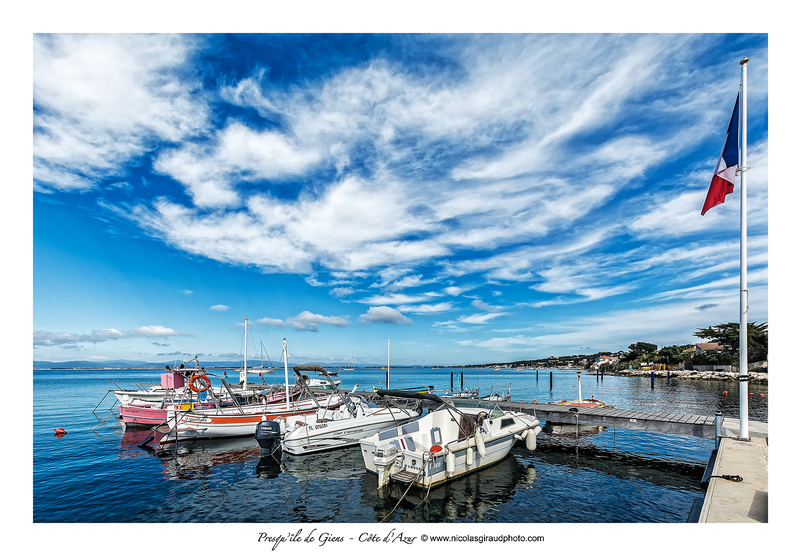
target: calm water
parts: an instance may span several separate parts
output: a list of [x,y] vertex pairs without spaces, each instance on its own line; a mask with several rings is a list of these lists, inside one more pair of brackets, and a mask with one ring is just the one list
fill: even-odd
[[[93,410],[114,383],[156,384],[161,371],[33,371],[33,522],[77,523],[191,522],[342,523],[530,523],[685,522],[693,502],[704,495],[699,483],[714,442],[707,440],[612,429],[579,439],[540,434],[539,450],[528,452],[522,444],[496,466],[431,491],[425,501],[414,490],[397,505],[402,493],[396,486],[383,493],[376,490],[376,477],[365,472],[358,447],[302,457],[262,458],[254,438],[188,443],[160,455],[136,447],[148,432],[125,432],[121,420],[110,414],[111,394],[93,414]],[[674,411],[706,415],[721,410],[725,416],[738,417],[738,384],[731,382],[657,380],[652,388],[649,378],[605,377],[582,376],[583,397],[593,395],[619,408]],[[577,397],[575,372],[554,371],[552,392],[547,371],[517,371],[464,371],[464,387],[480,386],[482,394],[510,384],[513,400],[548,402]],[[441,390],[450,386],[450,369],[391,369],[392,388],[430,384]],[[362,390],[382,382],[385,371],[370,369],[340,372],[343,388],[350,389],[358,382]],[[767,386],[751,384],[750,419],[767,422]],[[284,379],[278,372],[263,376],[266,384]],[[61,426],[69,433],[57,439],[52,433]],[[458,387],[461,370],[456,370],[454,380]]]

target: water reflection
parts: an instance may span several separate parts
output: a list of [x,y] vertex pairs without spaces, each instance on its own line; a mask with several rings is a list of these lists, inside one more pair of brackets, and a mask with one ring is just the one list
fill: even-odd
[[394,483],[382,489],[377,489],[377,477],[369,473],[365,474],[361,496],[361,506],[374,508],[375,521],[398,522],[402,521],[423,522],[473,521],[480,522],[492,519],[492,515],[500,512],[500,507],[514,499],[514,492],[518,487],[527,488],[539,479],[534,465],[524,466],[512,455],[493,466],[468,475],[446,484],[429,490],[425,490]]
[[[211,476],[217,466],[236,464],[245,464],[258,461],[260,454],[260,448],[252,438],[239,438],[241,439],[187,441],[176,444],[168,444],[155,450],[142,448],[138,448],[138,453],[158,458],[163,464],[163,476],[170,480],[190,480],[205,479]],[[128,437],[124,442],[129,445],[137,440],[141,442],[139,433],[148,431],[134,431],[123,435]]]

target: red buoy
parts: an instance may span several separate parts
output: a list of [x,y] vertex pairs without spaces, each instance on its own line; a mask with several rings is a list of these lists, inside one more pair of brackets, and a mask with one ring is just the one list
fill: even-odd
[[728,395],[728,392],[727,391],[723,391],[723,395],[726,396]]
[[66,431],[62,428],[56,428],[58,429],[54,429],[55,434],[59,436],[66,434]]

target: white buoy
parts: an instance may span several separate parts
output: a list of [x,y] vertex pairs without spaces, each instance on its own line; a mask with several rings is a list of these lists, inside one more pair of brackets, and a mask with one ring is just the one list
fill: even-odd
[[485,457],[486,453],[485,445],[482,433],[480,429],[476,431],[475,436],[476,445],[478,453],[481,457]]

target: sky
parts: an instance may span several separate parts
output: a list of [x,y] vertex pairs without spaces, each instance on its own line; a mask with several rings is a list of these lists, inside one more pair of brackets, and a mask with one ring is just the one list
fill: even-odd
[[33,361],[181,360],[197,355],[203,364],[242,358],[244,319],[248,317],[248,357],[279,361],[285,337],[291,364],[465,365],[624,350],[639,340],[664,346],[695,343],[697,328],[739,320],[739,183],[726,202],[700,215],[739,88],[741,59],[748,56],[748,322],[768,322],[768,39],[766,34],[421,33],[361,34],[32,34],[32,319]]

